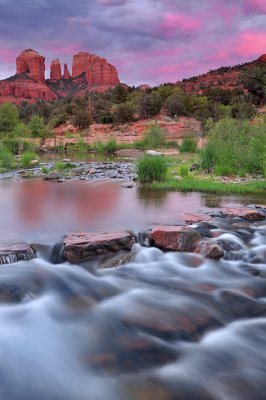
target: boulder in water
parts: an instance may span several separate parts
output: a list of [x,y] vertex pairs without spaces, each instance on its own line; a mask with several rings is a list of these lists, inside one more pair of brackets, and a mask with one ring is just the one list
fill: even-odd
[[208,222],[212,220],[212,217],[208,215],[202,215],[186,213],[185,212],[184,219],[187,224],[191,224],[203,222]]
[[223,217],[230,218],[239,218],[252,221],[265,219],[265,215],[261,212],[255,209],[249,208],[224,208],[220,210],[220,212]]
[[149,236],[152,244],[161,249],[171,251],[184,251],[186,252],[193,251],[196,243],[201,239],[201,235],[194,229],[182,226],[156,226],[152,231]]
[[108,233],[105,232],[101,233],[72,233],[67,236],[64,241],[64,254],[66,258],[69,262],[80,262],[88,260],[92,257],[103,255],[111,253],[115,253],[122,250],[131,250],[132,246],[134,242],[134,238],[132,234],[128,232],[110,232]]
[[4,244],[0,245],[0,264],[9,264],[24,260],[24,261],[28,261],[35,258],[35,253],[33,249],[28,243],[25,243],[21,242],[23,243],[9,244]]
[[60,176],[57,172],[53,171],[49,172],[48,174],[46,174],[44,178],[47,180],[57,180],[61,177]]

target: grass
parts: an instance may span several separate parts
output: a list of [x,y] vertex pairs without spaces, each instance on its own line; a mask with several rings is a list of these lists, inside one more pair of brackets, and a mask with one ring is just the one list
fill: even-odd
[[196,153],[197,149],[197,144],[196,139],[190,136],[185,136],[187,137],[184,137],[179,147],[180,152],[183,153]]
[[13,169],[15,165],[15,162],[13,154],[4,146],[1,143],[0,145],[0,167],[2,167],[4,171]]
[[68,162],[68,163],[63,162],[59,161],[55,163],[54,168],[55,170],[60,171],[67,170],[71,168],[72,168],[76,167],[72,164]]
[[138,178],[141,183],[145,183],[149,182],[158,181],[165,179],[167,172],[167,164],[165,158],[161,156],[157,156],[155,157],[147,155],[143,156],[137,160],[137,170]]
[[36,160],[37,156],[34,152],[26,151],[26,152],[22,154],[21,158],[20,163],[23,168],[28,168],[32,166],[31,162],[33,161],[31,160]]
[[241,195],[248,194],[266,194],[266,181],[254,181],[246,183],[230,183],[216,182],[209,179],[205,180],[191,177],[193,178],[186,178],[182,180],[178,181],[172,179],[168,179],[163,182],[154,182],[151,187],[152,189],[159,190],[169,191],[192,192],[199,192],[221,194],[227,195],[230,194],[237,194]]

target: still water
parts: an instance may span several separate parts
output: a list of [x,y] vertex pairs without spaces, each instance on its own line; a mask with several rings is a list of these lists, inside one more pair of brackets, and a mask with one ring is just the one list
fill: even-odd
[[145,230],[155,225],[160,224],[175,225],[184,222],[184,213],[211,212],[222,206],[238,206],[242,204],[251,204],[262,203],[263,199],[255,197],[220,197],[195,193],[186,194],[178,193],[156,192],[141,188],[126,189],[122,188],[120,183],[101,183],[93,184],[82,181],[74,181],[63,183],[49,182],[36,179],[19,182],[13,182],[9,180],[0,180],[0,228],[1,240],[27,240],[36,242],[52,242],[69,232],[114,230],[123,229],[138,231]]
[[[266,222],[261,222],[234,232],[231,226],[222,225],[225,237],[237,247],[240,257],[234,261],[224,260],[212,262],[193,254],[162,253],[159,249],[136,246],[136,258],[127,265],[112,269],[98,269],[92,264],[84,268],[66,263],[54,265],[42,253],[34,260],[0,267],[0,400],[266,400]],[[138,188],[124,189],[117,183],[94,184],[83,182],[67,182],[63,184],[34,180],[19,182],[0,182],[0,232],[2,241],[17,239],[52,245],[69,231],[131,229],[135,231],[145,230],[156,224],[178,224],[184,220],[183,213],[214,211],[221,206],[261,203],[262,199],[255,198],[219,197],[206,195],[152,192]]]

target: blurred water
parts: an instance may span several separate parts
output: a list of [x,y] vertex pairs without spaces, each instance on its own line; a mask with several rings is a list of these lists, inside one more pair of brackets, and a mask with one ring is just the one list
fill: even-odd
[[266,350],[266,281],[263,275],[266,271],[266,265],[257,266],[263,274],[255,277],[244,269],[242,263],[224,261],[214,263],[192,254],[165,254],[158,250],[137,247],[138,254],[131,264],[115,269],[98,270],[92,264],[88,270],[69,264],[54,265],[39,258],[34,260],[1,267],[0,274],[0,317],[1,321],[0,340],[0,398],[16,400],[96,400],[207,399],[237,399],[242,400],[265,399]]

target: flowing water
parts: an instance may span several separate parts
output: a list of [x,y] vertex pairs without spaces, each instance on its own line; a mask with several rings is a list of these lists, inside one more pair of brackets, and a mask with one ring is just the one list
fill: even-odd
[[76,182],[61,184],[34,180],[20,182],[0,181],[0,229],[1,241],[27,240],[43,246],[36,259],[0,267],[0,400],[255,400],[266,399],[266,222],[237,225],[220,220],[218,229],[223,232],[221,238],[230,244],[227,258],[215,263],[194,254],[164,253],[157,249],[135,245],[136,258],[128,264],[118,268],[101,269],[93,262],[82,265],[51,264],[52,246],[68,231],[130,229],[139,233],[157,224],[179,224],[184,220],[184,212],[215,212],[219,206],[262,203],[262,199],[256,198],[221,197],[197,194],[155,193],[137,188],[123,189],[120,184],[93,184],[85,182]]

